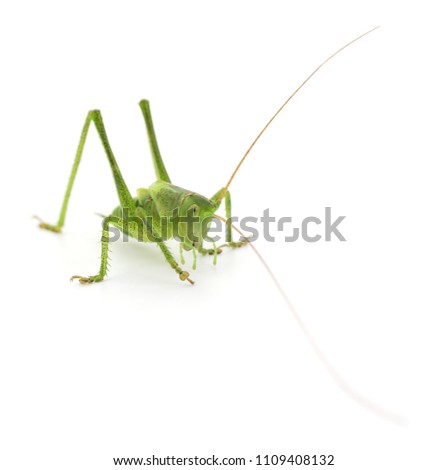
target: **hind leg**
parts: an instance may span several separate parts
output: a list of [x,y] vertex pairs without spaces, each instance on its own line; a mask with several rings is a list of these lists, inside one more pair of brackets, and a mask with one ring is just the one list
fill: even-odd
[[98,110],[91,110],[88,114],[83,127],[75,158],[64,197],[58,221],[55,225],[49,224],[36,217],[40,222],[39,227],[45,229],[55,232],[61,232],[64,225],[68,204],[73,186],[81,159],[87,136],[91,121],[93,121],[98,133],[110,165],[115,182],[115,184],[121,206],[129,209],[129,215],[133,214],[135,210],[135,203],[130,193],[122,176],[108,140],[100,111]]

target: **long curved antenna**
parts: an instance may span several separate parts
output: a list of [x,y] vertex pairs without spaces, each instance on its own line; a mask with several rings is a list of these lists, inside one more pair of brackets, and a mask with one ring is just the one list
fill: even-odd
[[287,99],[276,112],[267,123],[261,131],[254,140],[240,161],[230,178],[224,189],[219,197],[218,202],[222,200],[234,178],[237,173],[248,155],[256,143],[273,121],[289,102],[314,75],[328,62],[342,51],[357,41],[380,27],[381,26],[376,26],[376,27],[364,33],[343,46],[331,55],[314,70],[298,87]]
[[[289,309],[318,358],[334,381],[343,392],[360,405],[379,416],[396,424],[402,425],[406,424],[405,419],[401,416],[382,407],[364,396],[351,387],[341,375],[337,371],[327,358],[318,345],[292,303],[271,269],[252,242],[233,224],[231,225],[247,242],[261,262],[268,273]],[[213,216],[227,224],[227,219],[216,214]]]

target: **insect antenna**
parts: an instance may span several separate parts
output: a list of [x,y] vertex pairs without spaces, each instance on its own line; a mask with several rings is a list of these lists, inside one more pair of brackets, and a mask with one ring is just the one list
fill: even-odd
[[[352,388],[344,378],[337,371],[317,344],[304,322],[271,269],[256,247],[243,233],[238,227],[231,223],[232,228],[240,234],[249,245],[265,268],[296,321],[314,352],[329,374],[340,389],[353,400],[365,408],[379,416],[396,424],[404,425],[405,421],[403,417],[378,405]],[[227,224],[228,222],[224,217],[214,214],[215,217]]]
[[274,114],[266,124],[249,147],[240,161],[227,183],[218,200],[219,203],[224,197],[235,176],[244,162],[249,153],[266,130],[278,115],[307,82],[328,62],[342,51],[357,41],[380,27],[381,26],[376,26],[376,27],[364,33],[343,46],[326,59],[299,85]]

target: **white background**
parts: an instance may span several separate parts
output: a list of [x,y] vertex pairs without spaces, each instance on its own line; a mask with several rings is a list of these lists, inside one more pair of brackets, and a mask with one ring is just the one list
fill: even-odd
[[[337,469],[446,469],[445,455],[446,257],[446,34],[441,2],[206,1],[86,2],[19,1],[0,7],[1,70],[0,89],[2,227],[0,349],[1,356],[0,467],[7,469],[112,469],[112,457],[210,456],[255,458],[259,454],[334,454]],[[99,265],[100,214],[118,205],[111,174],[96,135],[90,134],[71,200],[63,235],[38,230],[33,213],[55,224],[85,115],[89,109],[100,108],[119,165],[131,191],[152,184],[154,176],[138,100],[150,98],[160,147],[173,183],[209,196],[223,186],[252,139],[291,91],[325,58],[348,41],[380,23],[381,28],[343,52],[320,71],[285,110],[259,142],[232,185],[234,214],[260,216],[267,206],[274,216],[323,216],[326,205],[347,218],[340,226],[347,242],[292,243],[257,241],[257,245],[325,354],[352,388],[406,420],[400,426],[364,409],[339,390],[316,357],[265,270],[249,248],[222,254],[214,268],[209,258],[200,259],[193,287],[180,282],[155,246],[117,242],[112,248],[111,273],[104,283],[86,286],[68,282],[71,274],[95,275]]]

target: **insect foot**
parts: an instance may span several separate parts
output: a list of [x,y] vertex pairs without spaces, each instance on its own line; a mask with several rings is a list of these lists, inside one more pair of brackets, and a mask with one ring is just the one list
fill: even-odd
[[102,277],[98,275],[85,277],[77,275],[75,275],[70,278],[70,281],[73,281],[74,279],[78,279],[81,284],[90,284],[95,282],[99,282],[103,280],[103,277]]
[[60,233],[61,231],[61,227],[45,223],[41,218],[37,216],[34,216],[32,217],[40,222],[38,226],[40,228],[55,232],[56,233]]
[[[239,248],[245,246],[249,243],[248,239],[244,239],[243,241],[235,242],[227,242],[224,244],[220,245],[217,249],[217,254],[219,254],[223,251],[222,248],[227,247],[235,249],[235,248]],[[214,254],[214,250],[211,249],[207,252],[211,255]]]
[[248,239],[238,242],[229,242],[228,245],[231,248],[239,248],[245,246],[249,243]]
[[[210,249],[207,250],[209,256],[210,255],[220,254],[222,253],[222,249],[223,248],[219,247],[216,249],[218,250]],[[225,246],[227,245],[222,245]]]
[[182,281],[186,280],[191,284],[192,284],[193,286],[194,282],[193,280],[189,278],[189,273],[185,271],[182,271],[179,276]]

